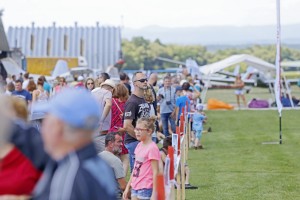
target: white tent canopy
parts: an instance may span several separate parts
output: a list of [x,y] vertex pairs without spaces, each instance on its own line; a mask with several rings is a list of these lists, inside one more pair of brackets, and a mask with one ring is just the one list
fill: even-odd
[[275,74],[276,69],[274,65],[267,62],[259,58],[249,55],[245,54],[241,54],[239,55],[234,55],[220,61],[207,65],[201,66],[200,69],[201,73],[205,74],[206,75],[215,73],[220,71],[226,68],[243,62],[255,68],[264,73],[271,74]]

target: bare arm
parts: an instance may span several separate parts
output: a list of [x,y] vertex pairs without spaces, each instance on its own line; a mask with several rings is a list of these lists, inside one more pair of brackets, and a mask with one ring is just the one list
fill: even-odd
[[176,119],[175,123],[177,124],[177,120],[179,119],[177,119],[179,112],[179,107],[176,106],[175,111],[176,115],[175,116],[175,121]]
[[36,90],[34,90],[32,94],[32,102],[35,102],[36,101],[39,94],[37,93],[40,93]]
[[158,160],[151,160],[151,163],[153,175],[153,184],[152,193],[151,200],[154,200],[157,192],[156,190],[157,184],[157,177],[159,169],[158,164]]
[[100,121],[103,122],[105,118],[106,118],[110,111],[112,106],[112,102],[111,99],[106,99],[105,102],[104,110],[103,111]]
[[124,191],[126,188],[127,183],[124,177],[122,178],[117,179],[118,182],[121,190]]
[[159,161],[159,173],[164,173],[164,167],[166,156],[164,152],[160,152],[161,158]]
[[200,90],[199,92],[195,86],[192,87],[194,88],[193,95],[193,99],[196,99],[200,97],[201,95]]
[[123,193],[123,199],[127,200],[130,195],[130,190],[132,178],[132,173],[130,177],[130,178]]
[[126,130],[129,135],[135,138],[136,138],[133,125],[132,126],[132,121],[134,120],[129,119],[125,119],[124,122],[123,128]]

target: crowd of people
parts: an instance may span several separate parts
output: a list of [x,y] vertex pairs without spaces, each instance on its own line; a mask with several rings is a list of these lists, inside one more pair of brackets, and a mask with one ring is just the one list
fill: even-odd
[[[0,120],[1,125],[0,140],[0,179],[6,181],[0,181],[0,199],[89,199],[156,199],[156,177],[158,173],[162,173],[166,150],[171,134],[176,132],[182,112],[182,108],[187,107],[188,116],[192,122],[191,127],[193,131],[191,141],[195,149],[204,149],[201,141],[203,126],[207,119],[200,100],[201,85],[199,81],[187,73],[172,76],[168,74],[163,77],[162,83],[158,84],[158,74],[151,74],[148,78],[144,72],[135,72],[131,78],[125,73],[121,72],[119,81],[111,80],[109,74],[101,73],[97,78],[78,76],[73,83],[67,83],[64,77],[58,77],[54,85],[49,84],[42,75],[35,83],[28,72],[16,79],[8,78],[6,82],[5,90],[1,96],[1,103]],[[189,170],[186,164],[186,189],[197,189],[189,183]],[[159,150],[160,142],[165,144]],[[125,180],[129,172],[131,178]]]

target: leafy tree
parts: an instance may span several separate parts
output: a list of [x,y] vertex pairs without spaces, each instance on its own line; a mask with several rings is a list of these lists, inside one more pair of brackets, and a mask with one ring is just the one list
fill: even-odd
[[[161,69],[173,67],[178,67],[178,65],[158,60],[157,57],[162,57],[184,62],[187,58],[192,58],[196,60],[199,66],[205,65],[211,63],[216,62],[232,55],[239,54],[249,54],[260,58],[266,61],[271,63],[275,63],[276,51],[276,45],[253,45],[253,46],[241,49],[242,48],[230,48],[213,52],[209,52],[206,47],[199,45],[185,45],[167,44],[163,44],[158,38],[152,42],[142,37],[135,37],[130,40],[124,39],[122,42],[122,46],[124,57],[126,62],[124,66],[125,69]],[[284,46],[281,50],[281,60],[286,61],[300,60],[300,50],[292,49]],[[241,63],[240,67],[244,70],[246,69],[246,65],[242,64]]]

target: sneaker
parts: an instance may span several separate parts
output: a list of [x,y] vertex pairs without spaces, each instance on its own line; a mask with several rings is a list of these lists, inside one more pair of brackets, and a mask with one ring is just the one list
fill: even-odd
[[210,126],[207,131],[210,132],[212,132],[212,128]]
[[198,187],[197,186],[193,186],[190,184],[185,184],[185,189],[198,189]]

